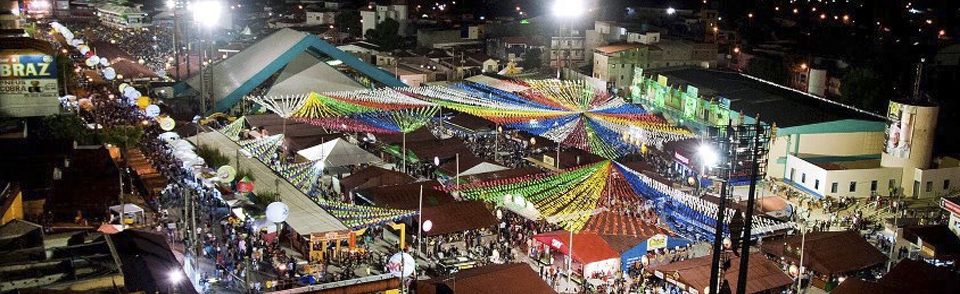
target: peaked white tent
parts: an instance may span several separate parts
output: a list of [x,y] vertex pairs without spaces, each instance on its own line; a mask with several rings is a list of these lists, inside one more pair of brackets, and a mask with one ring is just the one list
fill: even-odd
[[336,167],[361,164],[366,163],[379,162],[380,158],[341,138],[338,138],[319,145],[298,151],[297,154],[311,161],[321,160],[324,167]]
[[486,162],[482,162],[475,166],[463,171],[461,171],[460,176],[466,176],[476,174],[492,172],[504,170],[508,169],[508,168],[492,163]]

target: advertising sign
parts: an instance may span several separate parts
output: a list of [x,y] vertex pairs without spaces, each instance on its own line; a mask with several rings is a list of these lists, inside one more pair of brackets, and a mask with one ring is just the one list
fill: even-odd
[[667,244],[667,236],[662,234],[659,234],[652,237],[647,240],[647,249],[648,251],[652,251],[658,249],[665,248]]
[[58,113],[59,109],[59,103],[57,99],[59,94],[56,65],[52,56],[37,53],[25,54],[19,54],[15,51],[6,51],[0,54],[0,116],[38,116]]
[[888,155],[900,158],[909,158],[911,149],[911,145],[917,110],[915,106],[906,105],[890,101],[887,117],[889,123],[886,128],[885,133],[886,137],[884,151]]

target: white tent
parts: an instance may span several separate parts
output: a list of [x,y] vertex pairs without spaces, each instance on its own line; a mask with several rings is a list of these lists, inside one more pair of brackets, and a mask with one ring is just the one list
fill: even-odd
[[475,166],[468,169],[460,172],[460,176],[465,176],[484,173],[506,170],[507,168],[496,164],[484,161]]
[[321,160],[324,167],[337,167],[367,163],[377,162],[381,161],[378,157],[341,138],[338,138],[318,145],[298,151],[297,154],[311,161]]

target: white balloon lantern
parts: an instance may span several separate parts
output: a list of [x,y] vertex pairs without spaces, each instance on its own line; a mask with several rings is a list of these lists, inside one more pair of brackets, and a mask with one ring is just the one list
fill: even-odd
[[161,111],[161,109],[156,105],[151,104],[145,108],[145,114],[149,117],[155,117],[159,115]]
[[415,267],[415,260],[410,254],[401,252],[395,254],[390,258],[388,262],[387,267],[392,275],[399,278],[402,277],[406,277],[410,276],[413,272]]
[[284,222],[289,215],[289,207],[285,204],[281,202],[273,202],[267,206],[266,211],[266,216],[269,221],[276,223]]
[[100,65],[105,66],[109,66],[110,64],[109,60],[106,58],[100,58],[100,62],[99,60]]
[[108,67],[103,70],[102,69],[102,74],[105,80],[112,80],[117,77],[115,69],[111,67]]

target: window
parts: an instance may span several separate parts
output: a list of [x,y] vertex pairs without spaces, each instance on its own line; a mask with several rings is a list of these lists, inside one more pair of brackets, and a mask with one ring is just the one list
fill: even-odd
[[834,181],[831,185],[831,193],[837,193],[838,191],[838,189],[839,183],[835,182]]
[[854,181],[851,181],[849,185],[849,192],[856,192],[856,184],[858,184]]
[[928,192],[932,192],[933,186],[933,185],[932,181],[927,181],[925,187],[925,191]]
[[872,182],[871,180],[871,191],[877,191],[878,186],[878,182],[877,180],[873,180]]
[[948,179],[946,180],[944,180],[943,185],[943,190],[949,190],[950,186],[950,180]]
[[819,183],[820,183],[819,179],[815,179],[814,189],[817,190],[815,189],[819,189]]
[[805,173],[802,173],[801,179],[801,183],[805,183],[806,175]]

